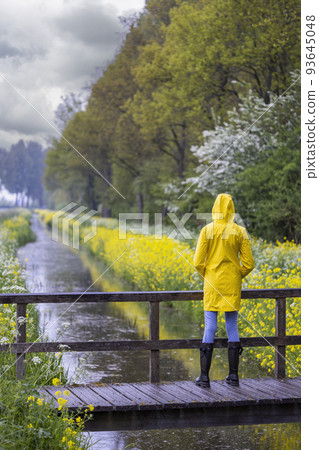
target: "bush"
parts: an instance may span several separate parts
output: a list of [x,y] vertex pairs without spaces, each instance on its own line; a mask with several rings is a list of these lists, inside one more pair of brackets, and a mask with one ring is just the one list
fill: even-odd
[[[67,379],[61,363],[62,354],[58,355],[51,353],[27,354],[26,359],[26,375],[23,381],[15,381],[15,355],[8,352],[0,352],[0,436],[1,448],[20,449],[20,448],[55,449],[87,449],[90,445],[88,439],[83,438],[81,433],[85,420],[89,419],[88,410],[82,418],[77,414],[68,414],[67,399],[62,399],[61,415],[57,415],[50,403],[41,398],[37,387],[48,384],[66,383]],[[17,293],[26,292],[24,271],[15,255],[18,246],[24,244],[29,240],[33,240],[34,236],[30,229],[30,223],[31,213],[23,214],[2,220],[0,227],[0,293]],[[16,341],[16,305],[0,304],[0,344],[5,344]],[[27,315],[27,341],[34,341],[39,337],[38,320],[38,313],[35,307],[29,305]],[[63,397],[62,392],[58,396]]]

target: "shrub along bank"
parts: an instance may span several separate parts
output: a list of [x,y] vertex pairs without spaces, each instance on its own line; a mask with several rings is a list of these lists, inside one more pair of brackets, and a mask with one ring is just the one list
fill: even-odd
[[[51,405],[42,398],[39,394],[40,387],[46,384],[58,385],[67,381],[66,375],[63,370],[61,363],[62,354],[58,355],[41,353],[37,354],[27,354],[26,359],[26,375],[23,381],[15,381],[15,355],[7,352],[0,352],[0,448],[19,449],[23,448],[52,449],[86,449],[90,447],[88,440],[83,438],[81,431],[84,425],[84,421],[88,419],[92,406],[88,407],[84,416],[70,415],[67,408],[68,391],[60,392],[58,386],[56,394],[60,405],[60,413],[59,417],[52,409]],[[11,211],[11,213],[0,214],[0,293],[27,293],[24,270],[15,255],[18,247],[36,239],[30,227],[31,213],[27,211]],[[5,304],[0,306],[0,344],[14,342],[16,338],[16,305]],[[27,341],[35,341],[40,335],[38,325],[38,311],[29,304],[27,316]]]

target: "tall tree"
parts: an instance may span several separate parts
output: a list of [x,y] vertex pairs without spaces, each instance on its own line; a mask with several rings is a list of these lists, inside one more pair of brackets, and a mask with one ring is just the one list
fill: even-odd
[[4,150],[1,168],[1,179],[2,183],[9,192],[16,194],[16,205],[23,204],[29,208],[31,201],[36,201],[40,207],[43,205],[43,188],[42,179],[44,168],[44,152],[41,145],[33,141],[25,142],[20,140],[15,144],[13,144],[8,152]]
[[[219,125],[213,130],[204,132],[204,144],[191,150],[198,159],[197,176],[188,179],[189,187],[186,196],[200,198],[205,202],[205,198],[215,196],[222,191],[231,193],[236,201],[237,210],[252,233],[272,240],[281,239],[285,236],[290,239],[300,240],[300,88],[299,73],[293,75],[293,84],[289,91],[281,98],[272,93],[270,97],[272,107],[268,106],[263,100],[251,92],[247,96],[242,98],[240,108],[228,113],[227,122]],[[201,201],[197,204],[200,208]]]

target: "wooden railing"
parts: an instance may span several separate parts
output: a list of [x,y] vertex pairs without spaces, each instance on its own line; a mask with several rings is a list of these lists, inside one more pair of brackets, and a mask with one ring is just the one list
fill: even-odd
[[[17,334],[16,343],[0,345],[0,352],[6,351],[16,353],[16,373],[17,379],[23,378],[25,373],[25,353],[58,352],[63,348],[67,351],[102,351],[145,350],[150,351],[149,362],[149,376],[150,382],[159,382],[160,350],[169,349],[184,349],[199,348],[200,339],[186,339],[164,340],[159,339],[159,304],[163,302],[199,300],[203,299],[203,291],[156,291],[154,292],[109,292],[63,293],[37,294],[0,294],[0,304],[17,304]],[[26,330],[27,322],[20,318],[26,318],[27,304],[54,303],[100,303],[103,302],[149,302],[149,340],[70,342],[36,342],[32,343],[26,342]],[[262,289],[242,290],[242,299],[276,299],[275,326],[275,336],[240,337],[243,347],[253,347],[274,346],[276,350],[275,355],[275,378],[285,378],[285,350],[287,345],[301,345],[301,335],[286,336],[286,298],[301,297],[301,289],[293,289]],[[227,348],[227,338],[215,338],[215,348]]]

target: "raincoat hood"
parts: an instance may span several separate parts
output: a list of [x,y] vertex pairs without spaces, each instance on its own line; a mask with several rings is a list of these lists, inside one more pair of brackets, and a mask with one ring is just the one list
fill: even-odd
[[229,194],[226,194],[222,193],[224,194],[219,194],[216,199],[212,209],[212,217],[214,221],[217,220],[217,221],[226,222],[231,222],[234,220],[235,214],[235,209],[234,204],[232,198]]

